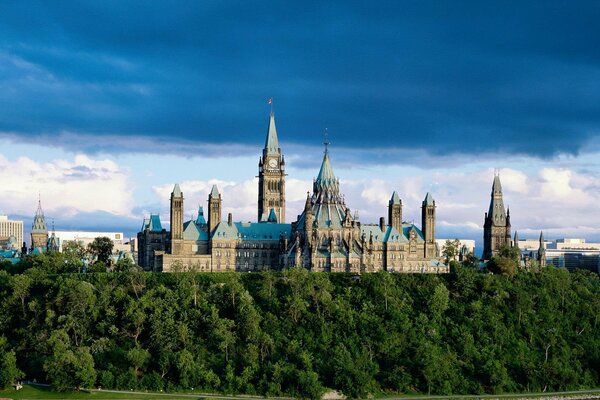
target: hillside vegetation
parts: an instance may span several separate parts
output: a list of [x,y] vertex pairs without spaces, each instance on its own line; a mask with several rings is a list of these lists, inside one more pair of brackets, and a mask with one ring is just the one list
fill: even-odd
[[385,392],[396,393],[467,394],[561,390],[600,387],[600,278],[583,270],[572,273],[551,267],[535,273],[519,272],[513,276],[493,275],[462,267],[445,276],[379,273],[362,275],[311,273],[296,268],[280,273],[221,274],[120,272],[116,273],[53,273],[39,264],[21,273],[0,271],[0,385],[6,386],[19,377],[52,383],[56,389],[99,386],[105,388],[163,390],[194,390],[316,398],[332,387],[353,398]]

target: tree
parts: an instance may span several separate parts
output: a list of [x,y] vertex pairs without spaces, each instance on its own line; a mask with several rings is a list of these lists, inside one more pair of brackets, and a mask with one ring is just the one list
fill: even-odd
[[91,255],[91,259],[96,262],[100,262],[106,265],[110,265],[112,252],[113,248],[113,243],[111,239],[107,237],[96,237],[93,242],[88,244],[88,251]]
[[85,257],[86,253],[85,249],[81,241],[67,241],[63,243],[62,250],[65,265],[68,272],[80,272],[83,266],[83,261]]
[[492,257],[488,263],[487,267],[490,272],[502,274],[508,276],[513,276],[516,272],[518,268],[519,264],[519,249],[516,247],[504,245],[498,250],[498,255]]
[[443,248],[442,253],[445,259],[445,264],[448,265],[451,260],[456,260],[454,259],[458,256],[460,249],[460,241],[457,239],[453,240],[455,241],[447,240]]
[[122,257],[115,263],[114,270],[116,272],[125,272],[133,270],[135,270],[137,267],[130,257]]
[[20,301],[21,308],[24,318],[26,315],[26,310],[25,306],[26,300],[29,296],[30,288],[32,284],[32,280],[29,275],[21,274],[22,275],[17,275],[12,278],[13,297]]
[[14,383],[18,379],[23,378],[23,373],[17,368],[16,361],[16,356],[14,351],[9,350],[7,342],[6,337],[0,335],[0,389],[5,388],[9,386]]
[[51,354],[44,364],[44,368],[50,381],[55,389],[59,391],[65,391],[74,388],[79,389],[83,387],[89,387],[93,385],[96,379],[96,372],[94,366],[94,361],[88,347],[73,347],[66,332],[61,329],[53,332],[48,342],[51,348]]

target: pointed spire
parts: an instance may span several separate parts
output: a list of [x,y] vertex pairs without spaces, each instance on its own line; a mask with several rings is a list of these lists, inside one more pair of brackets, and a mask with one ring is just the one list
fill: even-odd
[[210,195],[213,197],[217,197],[221,194],[219,192],[216,184],[213,184]]
[[41,204],[41,195],[39,195],[38,203],[38,207],[36,212],[32,226],[32,231],[38,233],[43,233],[48,231],[47,226]]
[[540,246],[542,246],[542,244],[546,243],[544,242],[543,231],[540,231],[540,236],[539,238]]
[[329,184],[334,181],[336,181],[336,178],[332,168],[330,160],[328,154],[327,148],[325,148],[325,152],[321,167],[319,173],[317,177],[317,182],[320,182],[324,184]]
[[502,188],[500,181],[499,175],[495,173],[492,187],[491,198],[490,204],[488,212],[488,218],[491,218],[491,222],[496,226],[509,226],[510,220],[507,221],[507,216],[503,201],[503,197]]
[[435,202],[430,192],[427,192],[425,199],[423,201],[423,205],[426,206],[431,206],[435,205]]
[[515,231],[513,242],[513,246],[518,247],[518,241],[519,243],[518,234],[516,230]]
[[401,202],[399,196],[396,191],[394,191],[391,198],[389,202],[390,205],[395,204],[401,204]]
[[502,194],[502,186],[500,181],[499,174],[495,174],[492,188],[492,195],[497,194]]
[[310,194],[311,193],[307,192],[307,196],[305,204],[305,211],[307,212],[311,212],[312,210],[312,204]]
[[173,190],[172,195],[174,197],[182,197],[182,192],[178,183],[176,183]]
[[264,153],[266,155],[280,155],[280,150],[279,146],[277,133],[276,129],[274,113],[271,111],[270,115],[268,132],[265,144]]

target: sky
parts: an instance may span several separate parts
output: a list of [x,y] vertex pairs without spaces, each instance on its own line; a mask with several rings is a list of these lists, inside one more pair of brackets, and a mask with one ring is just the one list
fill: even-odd
[[488,207],[494,171],[499,171],[513,226],[522,238],[538,236],[541,229],[547,238],[578,237],[600,241],[600,51],[600,1],[568,1],[385,1],[376,3],[359,1],[168,1],[62,1],[58,3],[25,0],[0,2],[0,212],[30,224],[40,196],[46,216],[60,229],[121,231],[133,236],[148,213],[158,213],[168,223],[168,195],[177,182],[184,192],[186,215],[193,216],[205,202],[212,183],[217,183],[223,195],[224,215],[232,211],[235,220],[256,221],[258,161],[267,131],[269,110],[267,99],[272,97],[281,147],[286,159],[288,223],[300,210],[323,156],[323,131],[328,130],[332,163],[349,207],[358,210],[362,223],[375,222],[387,213],[386,204],[395,189],[403,200],[405,220],[420,222],[420,204],[429,190],[437,203],[437,237],[476,239],[481,245],[483,216]]

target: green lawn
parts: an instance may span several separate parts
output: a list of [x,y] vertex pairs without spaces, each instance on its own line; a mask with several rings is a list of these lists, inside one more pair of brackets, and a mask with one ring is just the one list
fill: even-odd
[[201,396],[195,397],[187,395],[185,396],[174,394],[160,394],[156,393],[140,394],[131,394],[100,392],[96,391],[92,392],[83,391],[77,392],[57,392],[52,390],[48,387],[25,385],[21,390],[17,391],[13,389],[0,390],[0,398],[21,399],[107,399],[115,400],[120,399],[126,400],[135,399],[165,399],[172,398],[203,399]]

